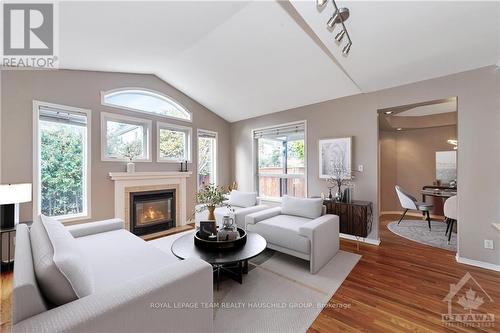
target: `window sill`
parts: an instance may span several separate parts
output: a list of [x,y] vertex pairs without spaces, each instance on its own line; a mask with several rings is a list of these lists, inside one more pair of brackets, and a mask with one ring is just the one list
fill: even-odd
[[[123,159],[105,158],[101,158],[101,161],[104,162],[125,162],[127,163],[131,161],[127,159]],[[139,160],[134,160],[131,162],[135,163],[150,162],[152,162],[152,159],[141,159]]]
[[[176,164],[183,163],[187,160],[164,160],[157,159],[156,163],[169,163]],[[187,159],[188,164],[192,164],[192,161]]]
[[61,216],[56,216],[50,217],[55,219],[63,224],[74,222],[76,222],[90,219],[92,215],[84,213],[82,214],[67,215]]

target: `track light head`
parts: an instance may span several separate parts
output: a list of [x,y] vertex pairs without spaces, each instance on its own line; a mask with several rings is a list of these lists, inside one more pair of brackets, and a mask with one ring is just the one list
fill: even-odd
[[344,46],[344,47],[342,51],[342,52],[344,55],[348,55],[349,52],[352,45],[352,43],[350,40],[346,46]]
[[317,0],[317,6],[319,7],[323,7],[327,2],[327,0]]
[[335,39],[337,42],[341,42],[341,41],[343,38],[345,34],[345,30],[341,30],[335,37]]
[[338,10],[336,10],[331,18],[328,20],[327,25],[329,28],[333,29],[337,23],[340,23],[340,16]]

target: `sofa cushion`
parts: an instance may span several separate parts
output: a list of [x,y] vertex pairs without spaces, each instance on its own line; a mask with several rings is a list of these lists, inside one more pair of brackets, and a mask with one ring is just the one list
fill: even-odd
[[122,229],[76,238],[76,242],[86,260],[90,264],[96,292],[105,291],[119,283],[124,281],[133,279],[179,261],[171,252],[167,253],[164,252],[126,230]]
[[230,196],[228,202],[231,206],[242,207],[244,208],[253,206],[257,204],[257,193],[255,192],[246,192],[234,190],[232,190],[230,194]]
[[90,268],[84,258],[76,244],[76,241],[60,222],[51,218],[41,215],[39,219],[33,224],[30,232],[34,265],[37,280],[40,286],[42,292],[46,299],[55,305],[61,305],[93,293],[93,282],[91,277]]
[[316,198],[312,199],[308,198],[298,198],[285,195],[282,199],[282,214],[287,215],[292,215],[307,218],[314,219],[320,217],[322,213],[323,200],[320,198]]
[[311,219],[296,216],[286,215],[278,215],[254,224],[247,224],[247,230],[258,233],[265,238],[268,243],[274,244],[282,247],[300,252],[306,254],[310,254],[310,240],[303,236],[299,235],[299,228],[306,223],[311,221]]

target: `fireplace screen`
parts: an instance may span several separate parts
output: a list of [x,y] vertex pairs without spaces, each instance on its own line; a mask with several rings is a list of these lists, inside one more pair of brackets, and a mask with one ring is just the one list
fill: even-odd
[[137,227],[141,227],[161,223],[166,220],[171,220],[172,218],[171,212],[172,198],[151,201],[147,202],[141,202],[136,204]]
[[175,190],[164,190],[160,191],[142,192],[131,193],[131,231],[137,235],[144,235],[169,229],[170,228],[175,227]]

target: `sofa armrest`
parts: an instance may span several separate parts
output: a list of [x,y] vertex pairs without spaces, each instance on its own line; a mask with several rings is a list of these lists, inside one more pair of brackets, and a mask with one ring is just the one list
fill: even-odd
[[120,219],[116,218],[117,219],[111,219],[94,222],[71,225],[66,227],[73,237],[77,238],[105,232],[122,229],[124,228],[124,221]]
[[213,311],[211,307],[213,300],[213,278],[212,267],[207,263],[199,259],[192,258],[173,264],[130,281],[119,284],[115,287],[103,292],[99,292],[55,308],[24,320],[13,326],[13,333],[26,332],[181,332],[213,332]]
[[268,209],[268,206],[264,205],[258,205],[249,207],[243,208],[241,208],[234,212],[235,217],[244,216],[258,212],[263,211]]
[[265,210],[269,207],[265,205],[255,205],[257,206],[253,206],[239,209],[234,212],[234,219],[237,226],[241,228],[245,229],[246,226],[245,221],[247,215],[255,213],[261,211]]
[[273,208],[267,209],[247,215],[245,218],[245,226],[249,224],[254,224],[281,214],[281,207],[275,207]]
[[313,274],[317,272],[335,256],[339,249],[339,217],[335,215],[327,214],[304,224],[299,229],[299,234],[309,239],[311,243],[310,270]]

